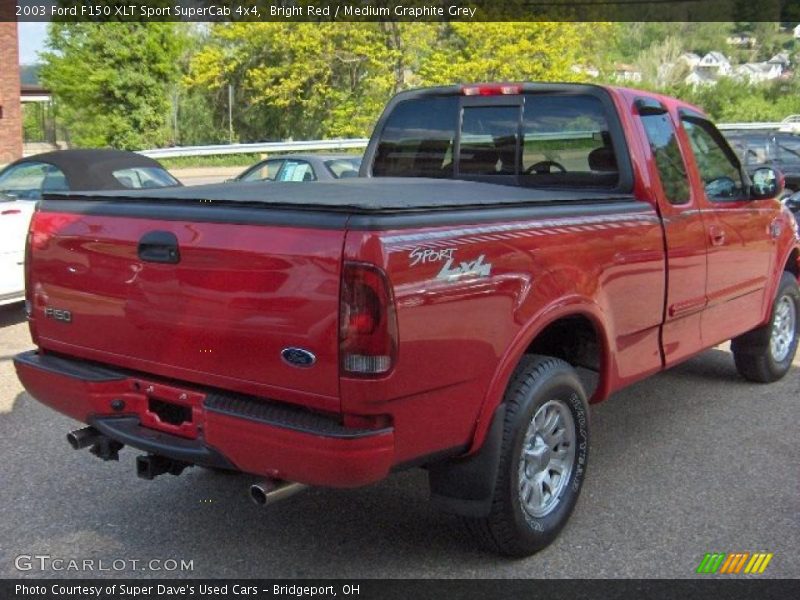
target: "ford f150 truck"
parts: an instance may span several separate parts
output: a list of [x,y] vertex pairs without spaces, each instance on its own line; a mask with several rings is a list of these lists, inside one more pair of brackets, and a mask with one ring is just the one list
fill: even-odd
[[391,101],[377,124],[358,178],[332,183],[246,183],[136,192],[76,193],[44,198],[32,219],[27,248],[27,305],[30,330],[37,349],[15,357],[16,372],[29,393],[41,402],[88,425],[67,435],[70,443],[105,459],[116,459],[124,444],[138,449],[137,474],[148,479],[193,465],[246,472],[264,478],[249,491],[262,504],[306,486],[361,487],[413,466],[426,467],[435,505],[462,516],[481,542],[504,555],[526,556],[552,542],[572,511],[585,478],[589,449],[589,404],[729,339],[738,371],[747,381],[772,382],[789,372],[798,343],[800,249],[795,218],[780,205],[781,176],[768,168],[749,175],[712,123],[696,108],[670,98],[628,89],[543,83],[453,86],[402,92]]

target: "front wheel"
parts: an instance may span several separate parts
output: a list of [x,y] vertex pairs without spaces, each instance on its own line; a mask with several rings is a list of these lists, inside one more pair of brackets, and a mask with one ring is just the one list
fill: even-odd
[[468,526],[486,548],[507,556],[520,557],[535,553],[552,542],[564,526],[576,503],[584,478],[588,456],[588,409],[585,394],[577,374],[570,365],[559,359],[540,356],[528,356],[519,366],[506,394],[506,409],[500,460],[490,513],[484,518],[467,520]]
[[795,276],[785,271],[781,279],[771,313],[771,318],[768,324],[733,340],[732,349],[737,370],[745,378],[753,382],[768,383],[781,379],[790,370],[798,345],[798,316],[800,312],[800,290]]

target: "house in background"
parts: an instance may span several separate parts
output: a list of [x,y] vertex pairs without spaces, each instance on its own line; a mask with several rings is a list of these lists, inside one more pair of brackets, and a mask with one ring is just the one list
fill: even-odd
[[726,41],[728,45],[733,46],[740,48],[752,48],[756,46],[757,39],[749,34],[743,33],[741,34],[735,34],[727,37]]
[[700,56],[692,52],[687,52],[680,55],[677,60],[682,63],[683,63],[691,69],[693,69],[699,64],[701,60]]
[[793,37],[796,39],[800,39],[800,24],[799,24],[793,28]]
[[780,65],[782,71],[786,71],[791,64],[789,53],[784,51],[777,54],[771,58],[767,62],[771,64],[775,64]]
[[708,85],[716,85],[717,81],[716,76],[708,72],[696,68],[684,79],[685,83],[694,87]]
[[628,64],[618,63],[614,65],[614,77],[617,81],[624,82],[632,82],[637,83],[642,81],[642,73],[634,66]]
[[704,55],[695,68],[704,71],[708,74],[712,74],[717,77],[729,75],[732,73],[732,67],[730,61],[721,52],[713,51]]
[[686,83],[693,86],[704,85],[715,85],[718,79],[722,77],[733,75],[733,68],[730,62],[725,55],[720,52],[712,51],[702,57],[696,64],[689,75],[685,78]]
[[585,75],[591,78],[596,78],[600,76],[600,72],[598,68],[591,65],[574,64],[570,67],[570,71],[576,74]]
[[783,68],[779,63],[763,62],[759,63],[748,63],[740,65],[734,70],[734,77],[739,80],[752,84],[761,83],[772,80],[779,79],[783,72]]

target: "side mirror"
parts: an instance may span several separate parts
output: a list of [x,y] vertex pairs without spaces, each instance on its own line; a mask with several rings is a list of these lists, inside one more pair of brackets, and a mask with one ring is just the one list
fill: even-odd
[[751,196],[754,199],[765,199],[778,197],[784,189],[784,177],[781,172],[769,167],[762,167],[755,170],[752,175]]

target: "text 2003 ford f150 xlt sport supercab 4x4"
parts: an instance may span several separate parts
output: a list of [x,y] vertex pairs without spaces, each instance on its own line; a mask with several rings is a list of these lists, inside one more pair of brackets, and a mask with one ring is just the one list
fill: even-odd
[[737,369],[749,381],[771,382],[788,373],[797,347],[800,264],[796,221],[778,200],[781,176],[768,168],[749,176],[717,130],[697,109],[670,98],[627,89],[561,84],[495,84],[436,88],[402,93],[393,99],[376,126],[359,178],[333,183],[224,185],[127,193],[70,194],[43,200],[33,218],[27,252],[27,304],[31,334],[39,349],[15,357],[17,373],[32,397],[90,426],[68,434],[71,444],[112,460],[124,444],[142,450],[137,471],[146,479],[193,464],[257,474],[266,480],[250,488],[254,499],[264,503],[304,485],[344,487],[367,485],[410,465],[427,467],[434,503],[463,516],[482,542],[505,555],[529,555],[552,541],[572,511],[585,477],[589,445],[588,404],[730,338]]

